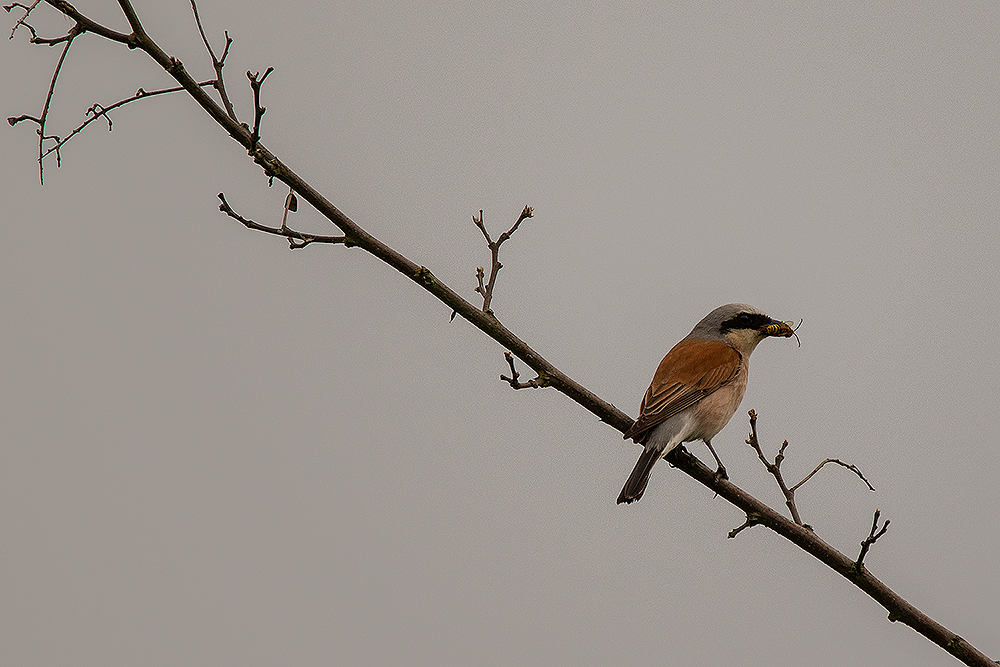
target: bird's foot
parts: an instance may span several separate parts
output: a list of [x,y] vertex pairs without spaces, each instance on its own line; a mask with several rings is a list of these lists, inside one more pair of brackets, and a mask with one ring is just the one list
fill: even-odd
[[724,466],[720,465],[717,470],[715,474],[715,480],[717,481],[723,479],[728,481],[729,479],[727,472]]

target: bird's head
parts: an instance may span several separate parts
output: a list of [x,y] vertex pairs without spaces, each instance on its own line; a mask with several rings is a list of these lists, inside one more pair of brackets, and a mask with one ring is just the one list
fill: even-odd
[[757,308],[744,304],[728,304],[715,309],[696,325],[688,337],[724,341],[743,354],[750,355],[761,340],[767,337],[789,337],[795,334],[789,323],[775,320]]

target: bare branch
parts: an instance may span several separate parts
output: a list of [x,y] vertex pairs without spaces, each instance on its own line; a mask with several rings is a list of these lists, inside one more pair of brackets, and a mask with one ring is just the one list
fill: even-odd
[[213,66],[216,72],[216,79],[211,83],[218,92],[228,115],[234,120],[238,120],[233,106],[229,99],[225,89],[223,74],[223,70],[230,47],[233,41],[230,37],[227,30],[225,33],[226,43],[221,57],[217,58],[209,42],[202,26],[195,0],[191,0],[191,5],[199,33],[208,52],[212,60]]
[[497,245],[498,247],[504,242],[509,239],[519,226],[524,219],[533,217],[533,211],[532,207],[526,205],[522,210],[518,218],[511,228],[500,236],[497,241]]
[[793,492],[807,481],[821,469],[826,463],[834,463],[842,466],[854,472],[868,487],[871,491],[875,491],[874,487],[870,483],[863,474],[855,465],[846,463],[837,459],[827,458],[822,462],[810,473],[802,480],[790,488],[790,491]]
[[266,111],[266,108],[260,105],[260,89],[264,81],[273,70],[273,67],[268,67],[263,76],[259,76],[259,72],[252,73],[248,70],[246,73],[252,89],[254,98],[255,114],[254,126],[251,136],[248,152],[252,154],[255,151],[260,138],[260,124],[262,117]]
[[33,27],[25,21],[32,11],[40,4],[40,0],[36,0],[29,7],[19,2],[4,6],[4,9],[9,13],[16,8],[24,10],[24,13],[13,26],[9,38],[13,39],[17,29],[23,26],[29,31],[31,35],[29,41],[34,44],[50,46],[68,41],[77,34],[80,34],[83,30],[79,24],[75,25],[67,34],[56,38],[46,38],[38,37],[37,33]]
[[[53,153],[56,153],[57,167],[61,165],[61,147],[93,121],[102,116],[107,120],[110,132],[113,126],[107,112],[139,98],[183,90],[183,86],[146,93],[141,89],[133,96],[106,107],[96,102],[86,111],[90,117],[64,138],[45,134],[45,127],[57,80],[74,39],[85,32],[92,32],[112,40],[130,44],[131,36],[116,32],[94,22],[80,14],[69,3],[58,0],[47,0],[49,4],[74,20],[74,24],[65,35],[55,38],[46,38],[38,37],[34,29],[24,21],[33,9],[39,4],[40,0],[36,0],[30,7],[17,3],[4,7],[9,12],[17,6],[25,11],[12,30],[11,37],[19,26],[24,25],[31,33],[31,42],[50,46],[60,43],[65,44],[52,76],[41,114],[37,118],[26,114],[7,118],[8,123],[13,126],[22,121],[29,120],[35,122],[38,126],[39,145],[38,158],[40,182],[44,184],[44,158]],[[46,148],[45,141],[55,142]]]
[[18,8],[24,10],[24,12],[20,19],[17,20],[12,28],[9,39],[13,39],[17,29],[23,25],[31,32],[32,37],[36,37],[34,29],[25,22],[29,15],[42,0],[36,0],[29,6],[16,2],[9,5],[5,5],[4,8],[10,14],[14,8]]
[[9,125],[13,126],[22,121],[28,120],[32,121],[36,123],[40,123],[40,119],[26,114],[22,114],[22,115],[14,117],[8,117],[7,121]]
[[473,215],[473,222],[480,229],[484,236],[491,253],[491,271],[489,280],[484,285],[485,274],[483,266],[477,268],[477,277],[478,285],[475,291],[483,296],[483,303],[482,312],[492,315],[491,304],[497,275],[502,266],[498,259],[500,247],[504,242],[510,238],[524,219],[532,217],[533,209],[526,205],[513,226],[507,231],[501,234],[495,242],[491,238],[484,224],[484,213],[481,209],[478,219]]
[[228,203],[223,193],[217,195],[221,201],[220,210],[241,223],[249,229],[284,237],[289,240],[290,249],[297,249],[302,248],[311,243],[342,244],[349,248],[355,245],[345,236],[329,236],[305,234],[288,228],[286,224],[287,212],[297,210],[296,201],[292,193],[286,199],[281,227],[269,227],[245,218],[234,211]]
[[[111,40],[125,44],[132,48],[136,48],[135,33],[131,34],[120,33],[96,22],[79,13],[70,3],[63,0],[45,0],[48,4],[76,22],[71,31],[77,30],[79,35],[86,31]],[[125,12],[127,17],[134,14],[129,3],[123,0],[119,0],[119,4]]]
[[289,212],[297,212],[297,200],[295,197],[294,192],[290,190],[286,198],[284,206],[281,229],[283,230],[287,230],[287,217]]
[[751,525],[758,523],[781,535],[843,576],[889,611],[889,619],[908,625],[966,664],[984,667],[996,667],[996,663],[965,640],[921,612],[865,569],[856,567],[856,562],[827,543],[812,531],[791,521],[727,480],[721,478],[682,447],[677,447],[666,455],[665,459],[672,465],[710,489],[745,513]]
[[43,156],[44,142],[48,139],[54,139],[56,143],[57,167],[61,161],[61,157],[58,152],[59,137],[45,135],[45,126],[56,84],[58,77],[74,38],[80,33],[78,23],[69,32],[66,37],[65,44],[52,76],[41,114],[37,120],[39,127],[37,131],[39,137],[38,150],[38,159],[40,183],[44,184]]
[[794,495],[796,490],[804,484],[828,463],[834,463],[842,466],[852,471],[874,492],[874,488],[859,469],[855,466],[833,458],[828,458],[823,461],[802,480],[790,487],[786,486],[780,467],[784,459],[785,451],[789,443],[786,439],[782,444],[773,462],[769,462],[762,452],[757,435],[756,428],[757,415],[754,410],[749,410],[751,432],[746,442],[754,449],[765,468],[775,479],[785,499],[788,508],[795,523],[811,529],[812,528],[802,522],[795,503]]
[[119,0],[119,4],[133,32],[133,37],[148,39],[146,34],[136,13],[129,0]]
[[761,524],[761,520],[758,515],[751,513],[747,513],[745,522],[736,528],[730,531],[727,536],[730,539],[734,538],[742,531],[752,526]]
[[882,529],[878,529],[878,521],[880,517],[880,510],[876,509],[874,513],[872,525],[868,536],[860,543],[861,549],[859,555],[854,564],[859,571],[863,568],[863,561],[870,547],[882,536],[886,533],[890,520],[886,519],[881,528]]
[[786,485],[780,470],[780,466],[784,458],[784,452],[788,445],[788,440],[784,441],[773,463],[767,460],[760,447],[756,429],[757,416],[754,410],[749,410],[751,432],[746,442],[754,449],[765,468],[775,479],[785,499],[788,508],[795,523],[811,530],[811,528],[803,523],[798,512],[794,499],[794,489],[789,489]]
[[[88,116],[87,120],[54,145],[48,148],[42,156],[43,158],[53,152],[57,151],[71,139],[99,118],[103,117],[108,122],[108,130],[112,132],[113,124],[111,118],[107,114],[111,111],[134,101],[160,95],[183,91],[183,87],[179,86],[147,92],[141,88],[137,90],[136,94],[105,107],[97,102],[85,111]],[[214,81],[207,81],[197,84],[201,86],[211,86]]]

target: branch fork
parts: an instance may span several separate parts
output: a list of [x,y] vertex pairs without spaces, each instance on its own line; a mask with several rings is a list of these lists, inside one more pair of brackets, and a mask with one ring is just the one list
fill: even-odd
[[254,126],[252,131],[248,153],[252,155],[256,152],[256,149],[260,139],[260,125],[262,117],[267,109],[260,104],[260,89],[268,75],[275,69],[272,67],[268,67],[264,74],[260,76],[259,72],[246,72],[253,94],[254,99],[255,115]]
[[872,525],[868,536],[860,543],[861,549],[859,555],[854,564],[855,569],[859,571],[863,569],[863,561],[870,547],[881,537],[885,534],[890,523],[887,518],[879,528],[878,523],[880,516],[880,510],[876,509],[874,513]]
[[479,217],[473,216],[472,221],[480,230],[484,236],[491,254],[491,267],[489,280],[485,282],[485,271],[483,267],[478,267],[476,273],[478,284],[475,291],[483,297],[483,304],[482,309],[484,313],[492,314],[491,306],[497,275],[502,266],[499,260],[499,252],[501,245],[511,237],[523,220],[533,217],[533,209],[529,206],[525,206],[513,226],[493,241],[484,224],[484,211],[480,210]]
[[773,461],[768,461],[761,449],[756,429],[757,415],[753,409],[748,412],[751,431],[745,442],[754,449],[765,468],[774,478],[785,499],[786,504],[795,523],[812,531],[811,525],[803,523],[796,505],[794,495],[796,490],[804,484],[828,463],[834,463],[842,466],[852,471],[873,491],[875,490],[861,471],[855,466],[833,458],[828,458],[823,461],[811,472],[800,481],[790,487],[786,485],[780,468],[785,456],[785,451],[789,444],[785,439]]
[[511,377],[500,374],[500,379],[508,383],[515,390],[526,388],[537,388],[549,386],[549,380],[543,373],[539,373],[535,378],[525,383],[519,381],[520,374],[516,371],[514,358],[510,351],[505,351],[504,356],[511,370]]

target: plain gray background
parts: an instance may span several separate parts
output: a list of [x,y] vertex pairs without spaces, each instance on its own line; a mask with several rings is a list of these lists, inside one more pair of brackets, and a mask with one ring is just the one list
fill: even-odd
[[[180,95],[130,104],[68,143],[39,186],[34,125],[0,131],[4,212],[0,264],[0,644],[10,665],[603,665],[617,663],[695,665],[950,665],[955,661],[812,558],[759,527],[726,540],[743,515],[663,463],[637,506],[614,501],[640,450],[552,389],[515,392],[499,381],[504,351],[406,279],[357,249],[315,246],[291,253],[283,240],[249,232],[217,211],[219,191],[245,216],[278,225],[284,195],[192,101]],[[264,144],[362,226],[475,301],[475,270],[489,255],[470,217],[481,209],[496,235],[529,203],[536,213],[505,246],[494,308],[500,320],[573,378],[633,415],[659,358],[706,313],[723,302],[746,301],[781,319],[802,319],[801,340],[768,340],[756,351],[744,405],[715,442],[734,482],[782,509],[776,488],[746,444],[746,409],[758,410],[761,439],[772,454],[787,437],[786,475],[795,481],[828,455],[859,465],[877,489],[871,493],[847,470],[828,467],[798,492],[799,508],[821,536],[853,557],[877,507],[893,524],[865,561],[873,572],[914,604],[991,656],[1000,657],[998,377],[998,129],[1000,10],[995,2],[566,3],[416,2],[262,3],[201,0],[202,22],[219,52],[227,29],[234,38],[226,79],[242,120],[253,121],[245,71],[276,67],[264,86]],[[64,135],[83,120],[86,107],[173,84],[145,55],[88,35],[75,42],[56,91],[48,130]],[[2,45],[0,89],[3,116],[39,113],[59,49],[29,45],[24,31]],[[213,75],[186,1],[135,3],[149,34],[201,80]],[[116,3],[78,2],[82,12],[127,32]],[[72,24],[47,9],[31,21],[44,36],[63,34]],[[293,224],[320,233],[336,232],[304,205]]]

